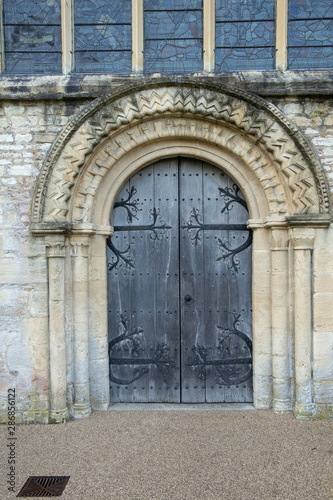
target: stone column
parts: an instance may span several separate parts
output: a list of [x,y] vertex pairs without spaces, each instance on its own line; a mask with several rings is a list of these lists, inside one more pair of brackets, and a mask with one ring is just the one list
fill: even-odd
[[261,221],[249,220],[248,225],[253,231],[252,271],[253,309],[252,323],[253,327],[253,374],[254,406],[257,408],[270,408],[272,399],[272,390],[271,386],[272,372],[271,349],[271,305],[270,288],[271,284],[270,279],[270,245],[269,232]]
[[72,263],[73,323],[74,347],[74,403],[72,409],[74,417],[79,418],[86,417],[91,413],[89,379],[89,359],[88,354],[89,320],[88,316],[89,308],[88,283],[89,277],[89,236],[76,235],[71,237],[70,243]]
[[68,411],[66,403],[66,353],[65,330],[64,291],[64,272],[65,250],[65,237],[61,235],[47,236],[45,240],[48,263],[49,308],[49,326],[50,372],[50,421],[53,423],[61,423],[68,420]]
[[314,408],[313,399],[312,360],[313,355],[312,350],[312,253],[314,238],[314,230],[309,228],[293,228],[293,234],[294,256],[294,300],[295,316],[294,320],[295,336],[295,372],[296,392],[295,413],[298,418],[307,418],[312,417]]
[[273,386],[273,410],[278,413],[283,413],[291,411],[290,372],[289,317],[289,308],[290,304],[289,293],[289,277],[288,264],[289,256],[288,251],[289,241],[288,228],[272,228],[271,269],[272,321],[272,364]]
[[91,375],[90,379],[91,401],[93,410],[105,410],[109,407],[110,401],[109,365],[108,344],[108,304],[107,281],[107,269],[106,238],[112,234],[112,229],[109,225],[108,227],[97,229],[96,234],[92,239],[91,252],[91,274],[89,284],[90,306],[90,332],[89,336],[90,356],[90,371]]

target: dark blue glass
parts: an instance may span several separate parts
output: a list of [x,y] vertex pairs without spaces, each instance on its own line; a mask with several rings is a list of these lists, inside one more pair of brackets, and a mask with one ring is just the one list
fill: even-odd
[[190,73],[202,71],[203,32],[202,1],[196,0],[144,0],[144,71],[148,73],[156,72],[177,73]]
[[194,40],[150,40],[145,42],[145,72],[191,73],[202,70],[202,44],[200,40]]
[[62,69],[61,64],[61,31],[60,0],[3,0],[4,38],[5,72],[12,74],[33,74],[37,73],[46,74],[54,74],[61,73]]
[[275,0],[216,0],[216,34],[215,67],[216,71],[259,70],[265,70],[274,69],[275,59]]
[[333,52],[332,47],[323,47],[318,46],[314,47],[292,47],[288,49],[288,57],[289,69],[297,70],[298,69],[327,69],[333,67]]
[[275,52],[275,48],[271,47],[271,48],[231,48],[216,49],[216,71],[235,71],[258,70],[272,70],[273,68]]
[[333,4],[332,0],[289,0],[288,10],[289,20],[297,19],[320,18],[333,18]]
[[253,47],[260,46],[264,47],[269,46],[273,47],[275,43],[275,25],[273,21],[263,22],[253,21],[255,22],[231,23],[217,23],[216,28],[216,47]]
[[76,52],[76,71],[79,73],[91,73],[93,67],[95,73],[122,73],[126,74],[131,72],[131,52],[117,51],[109,51],[105,52],[93,51],[88,52]]
[[275,12],[275,0],[216,0],[216,21],[229,21],[270,20],[274,20]]
[[307,20],[290,22],[289,33],[289,46],[304,46],[327,45],[332,45],[333,37],[333,19],[311,19]]
[[75,71],[82,73],[131,73],[132,46],[131,39],[131,0],[74,0],[74,36],[75,58]]
[[4,24],[28,24],[39,25],[60,24],[61,20],[60,5],[60,0],[3,0],[3,12]]
[[6,54],[5,65],[6,65],[5,69],[7,74],[52,74],[61,73],[61,53],[39,52],[24,52],[22,53],[12,53]]
[[75,24],[116,24],[131,23],[131,0],[75,0],[74,5]]
[[158,10],[162,11],[171,10],[179,10],[202,9],[202,0],[144,0],[144,10]]
[[316,69],[333,68],[333,4],[332,0],[289,0],[289,6],[288,13],[289,17],[288,26],[288,69]]

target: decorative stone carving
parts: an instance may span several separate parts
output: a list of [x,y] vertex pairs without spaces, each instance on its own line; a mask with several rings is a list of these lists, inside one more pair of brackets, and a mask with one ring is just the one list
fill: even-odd
[[[130,86],[105,98],[98,99],[86,107],[71,121],[60,135],[49,153],[40,176],[34,202],[33,220],[37,222],[43,220],[57,221],[72,220],[73,197],[79,196],[92,200],[95,189],[112,165],[112,161],[105,166],[95,163],[89,174],[95,176],[91,183],[78,182],[89,163],[89,155],[108,138],[108,144],[103,152],[115,160],[137,147],[143,140],[148,141],[162,134],[163,138],[190,138],[197,137],[216,144],[224,140],[226,146],[237,154],[243,151],[243,157],[248,169],[256,172],[259,163],[264,172],[257,173],[263,189],[275,189],[276,205],[270,208],[272,215],[286,211],[290,214],[328,212],[329,200],[326,183],[318,161],[309,145],[299,131],[277,108],[258,97],[235,88],[200,84],[196,81],[186,79],[182,82],[167,80],[152,80],[145,83],[144,87]],[[247,161],[243,141],[247,142],[248,153],[254,150],[258,160]],[[151,123],[151,118],[164,117],[164,124],[155,122],[156,129]],[[83,213],[77,220],[89,220]],[[287,207],[281,207],[286,201],[280,201],[284,196],[287,200]],[[74,188],[79,183],[80,192],[76,193]],[[169,127],[166,119],[171,120]]]
[[[312,343],[311,305],[311,247],[316,229],[328,227],[330,220],[330,207],[327,187],[323,172],[309,145],[294,125],[276,108],[262,99],[238,89],[203,83],[195,79],[154,80],[122,88],[106,98],[101,98],[88,105],[70,121],[51,148],[40,174],[33,204],[31,230],[37,236],[46,235],[46,249],[49,260],[50,389],[51,421],[65,421],[68,417],[66,402],[66,380],[74,389],[72,398],[67,385],[68,407],[75,417],[86,417],[92,409],[107,409],[109,401],[108,372],[106,238],[113,230],[108,224],[113,197],[125,182],[134,172],[159,158],[180,155],[196,157],[224,168],[240,185],[247,200],[252,219],[248,223],[253,230],[253,321],[254,399],[256,408],[269,408],[273,402],[274,411],[290,411],[296,393],[295,407],[298,416],[312,416],[313,383],[310,351]],[[295,353],[295,383],[294,387],[292,359]],[[64,317],[71,314],[68,328]],[[64,244],[67,240],[71,243],[68,252]],[[66,355],[71,361],[66,368]],[[288,244],[291,234],[293,247]]]

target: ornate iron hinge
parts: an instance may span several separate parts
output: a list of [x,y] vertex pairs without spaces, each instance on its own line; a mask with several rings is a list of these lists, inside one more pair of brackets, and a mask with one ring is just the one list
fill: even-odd
[[[240,261],[235,258],[237,254],[241,253],[252,244],[252,232],[247,228],[246,224],[231,224],[227,223],[213,224],[204,224],[202,221],[202,217],[198,209],[193,208],[190,214],[189,220],[181,226],[182,229],[186,229],[189,234],[191,242],[196,246],[202,241],[202,231],[244,231],[248,233],[248,236],[245,242],[235,248],[230,248],[225,238],[217,238],[219,248],[222,254],[216,258],[216,261],[226,260],[231,256],[231,261],[230,268],[237,272],[240,267]],[[221,210],[221,214],[230,212],[234,203],[237,203],[247,210],[246,202],[238,196],[239,188],[235,183],[232,188],[218,188],[220,195],[225,202],[224,206]]]
[[[195,372],[198,378],[202,380],[206,380],[206,366],[214,366],[216,371],[216,382],[220,385],[234,385],[239,384],[248,380],[252,377],[252,343],[251,339],[237,328],[240,323],[240,315],[234,315],[233,329],[228,329],[217,325],[217,328],[221,333],[218,338],[218,342],[217,349],[220,351],[221,359],[208,359],[208,348],[201,345],[195,346],[192,348],[195,358],[189,357],[185,366],[191,366],[195,367]],[[248,356],[237,357],[229,357],[232,350],[230,347],[231,336],[235,336],[244,342],[243,352]],[[237,354],[238,349],[236,349],[234,354]]]
[[[175,361],[169,358],[169,348],[165,343],[157,344],[155,350],[155,354],[153,358],[139,358],[139,351],[144,351],[141,345],[140,335],[144,332],[140,327],[136,328],[131,331],[128,330],[128,320],[121,315],[120,318],[120,323],[124,331],[122,334],[113,339],[109,343],[110,375],[111,381],[119,385],[128,385],[139,379],[150,371],[149,365],[154,365],[160,370],[164,383],[167,383],[167,376],[171,368],[176,365]],[[113,374],[112,369],[113,366],[122,366],[124,365],[131,366],[146,365],[146,368],[134,368],[133,377],[126,380],[120,379]],[[124,341],[126,341],[127,346],[132,356],[124,358],[118,358],[114,356],[114,347]]]
[[[128,196],[127,199],[115,203],[114,209],[121,207],[127,211],[127,220],[130,225],[122,226],[114,226],[114,232],[150,231],[150,235],[153,240],[161,240],[164,234],[164,229],[171,229],[171,226],[167,226],[160,213],[160,210],[155,207],[148,212],[154,221],[150,224],[146,225],[131,225],[134,218],[138,219],[137,213],[142,210],[138,208],[139,199],[132,200],[137,191],[134,185],[129,192],[127,189]],[[131,258],[127,256],[130,248],[130,244],[125,250],[121,251],[115,247],[112,241],[112,237],[107,239],[107,244],[114,256],[108,263],[108,270],[112,270],[122,261],[125,265],[125,267],[135,268],[135,262]]]

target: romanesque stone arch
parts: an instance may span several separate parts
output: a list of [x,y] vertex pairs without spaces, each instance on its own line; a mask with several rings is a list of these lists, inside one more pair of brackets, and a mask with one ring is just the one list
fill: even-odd
[[[201,158],[227,171],[237,182],[246,197],[251,217],[248,225],[254,230],[253,263],[254,396],[256,407],[268,407],[273,403],[275,411],[289,411],[293,405],[299,415],[310,415],[313,410],[313,396],[311,386],[311,361],[302,349],[296,349],[300,342],[310,342],[311,312],[302,316],[295,314],[288,273],[290,251],[294,263],[295,305],[303,299],[297,291],[300,285],[311,293],[311,270],[309,266],[316,229],[326,227],[330,219],[330,202],[326,180],[318,160],[308,143],[295,126],[275,107],[263,99],[235,88],[201,82],[193,79],[171,80],[151,79],[139,85],[129,85],[91,103],[69,122],[51,148],[37,182],[32,209],[32,234],[45,239],[49,265],[49,284],[51,403],[51,421],[66,421],[69,410],[76,416],[87,416],[92,408],[107,408],[109,401],[107,342],[105,240],[111,233],[109,218],[115,196],[123,184],[133,173],[158,159],[180,155]],[[290,335],[295,339],[295,351],[289,351]],[[296,376],[296,398],[292,382]]]

